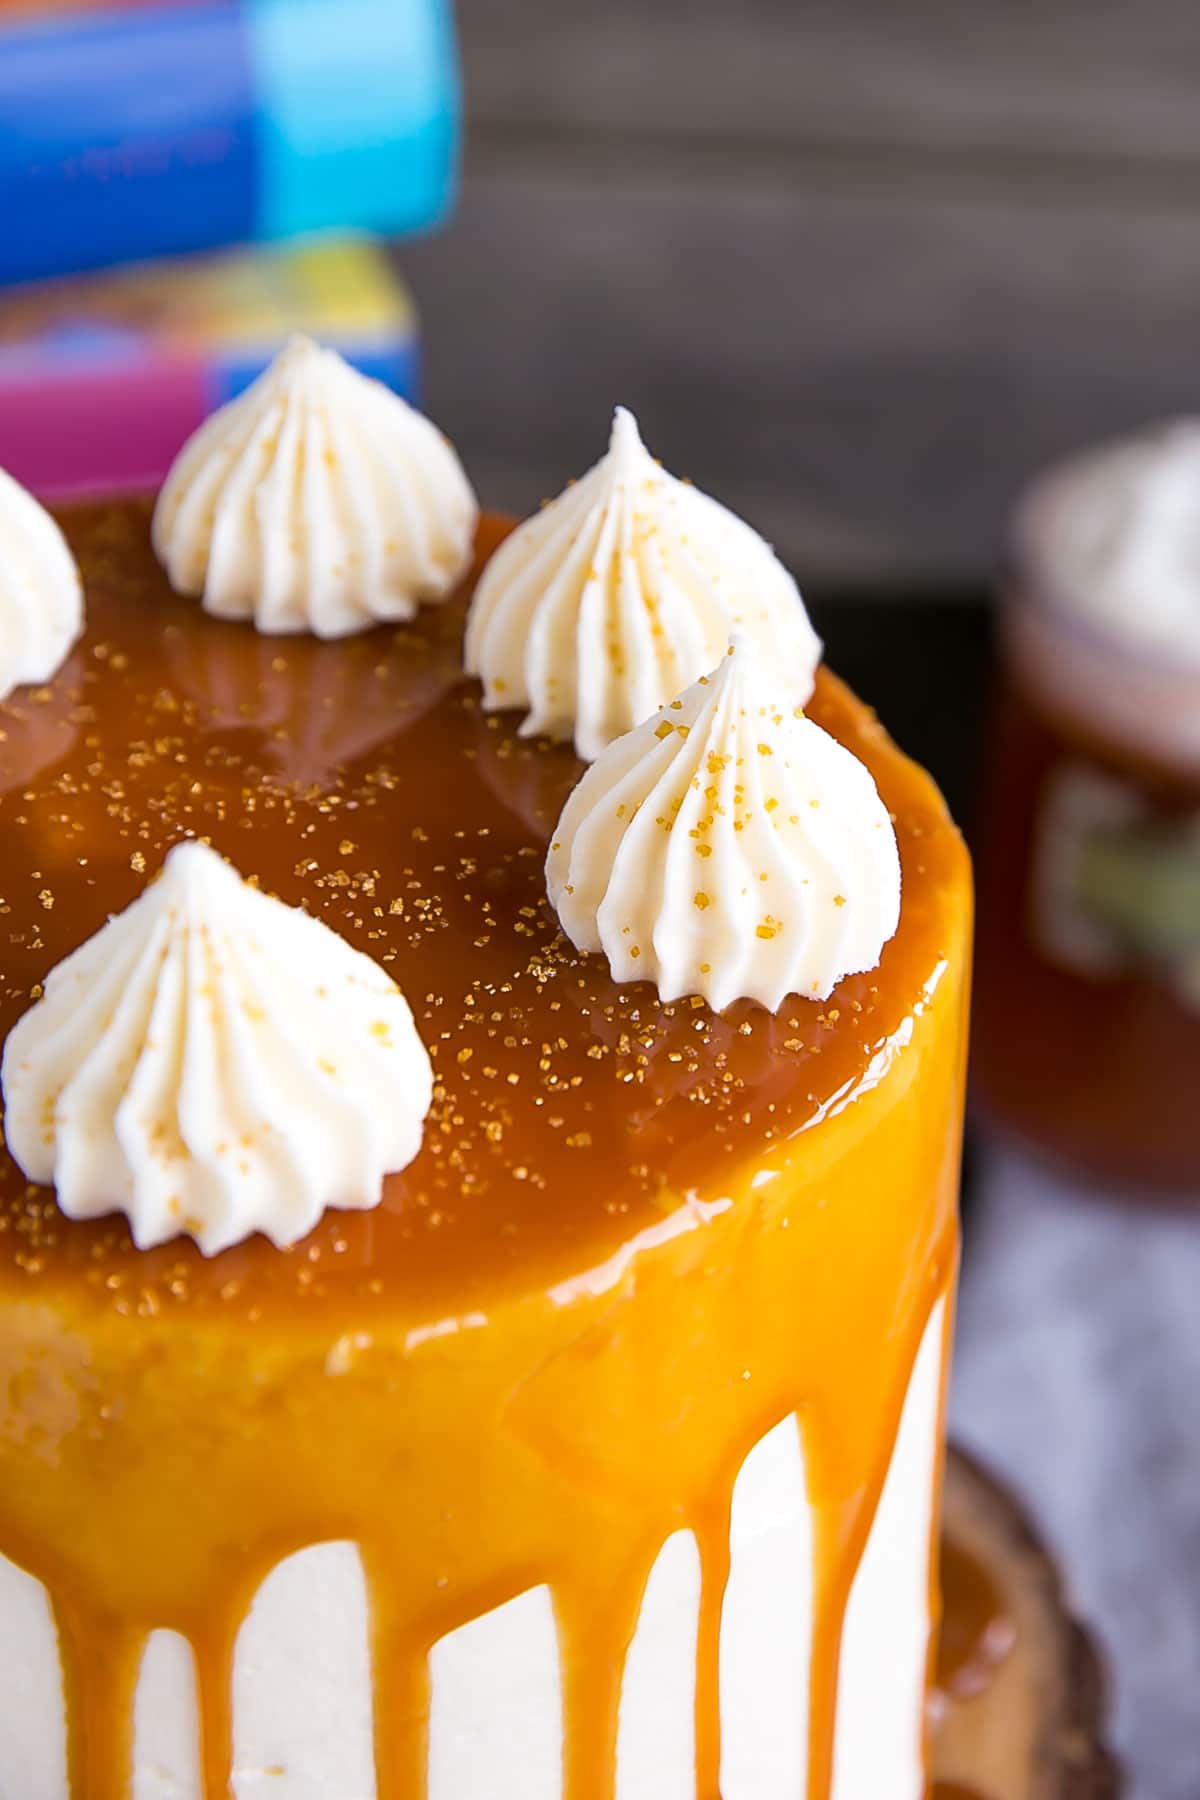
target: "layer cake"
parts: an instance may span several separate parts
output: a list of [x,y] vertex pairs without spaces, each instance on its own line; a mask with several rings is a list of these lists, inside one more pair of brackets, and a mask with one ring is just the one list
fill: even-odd
[[464,616],[478,576],[512,522],[483,516],[469,573],[446,603],[341,639],[263,635],[174,593],[151,548],[151,502],[133,498],[58,515],[82,574],[87,628],[53,679],[0,703],[0,1039],[36,1004],[49,972],[136,900],[179,841],[199,838],[259,888],[327,925],[400,984],[433,1067],[433,1097],[419,1153],[364,1210],[331,1209],[293,1244],[255,1233],[207,1257],[187,1232],[140,1250],[123,1215],[74,1219],[0,1153],[0,1787],[7,1800],[281,1796],[281,1800],[918,1800],[925,1790],[923,1700],[938,1603],[933,1565],[956,1219],[970,901],[966,854],[935,789],[832,673],[819,670],[806,714],[867,766],[894,824],[903,882],[898,925],[874,969],[844,977],[824,1001],[791,995],[773,1011],[741,998],[717,1013],[695,992],[665,1002],[649,981],[615,981],[604,956],[575,949],[548,903],[543,866],[559,814],[584,771],[570,743],[524,736],[463,671]]

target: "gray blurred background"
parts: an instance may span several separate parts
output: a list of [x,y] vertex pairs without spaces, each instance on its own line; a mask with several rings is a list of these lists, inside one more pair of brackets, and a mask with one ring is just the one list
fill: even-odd
[[631,403],[656,454],[753,518],[805,577],[826,584],[956,584],[987,571],[1014,490],[1033,467],[1085,440],[1191,404],[1200,376],[1200,8],[1191,0],[877,0],[801,5],[792,0],[569,0],[460,0],[469,126],[462,213],[445,234],[404,251],[427,322],[429,405],[460,446],[487,500],[524,509],[601,453],[613,400]]

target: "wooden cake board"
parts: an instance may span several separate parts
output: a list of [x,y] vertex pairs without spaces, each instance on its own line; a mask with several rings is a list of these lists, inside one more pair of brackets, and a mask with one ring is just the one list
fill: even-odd
[[1123,1790],[1119,1768],[1105,1746],[1107,1684],[1098,1650],[1067,1608],[1057,1572],[1018,1501],[1000,1482],[962,1451],[951,1448],[946,1472],[942,1558],[945,1613],[942,1650],[931,1705],[934,1782],[932,1800],[1116,1800]]

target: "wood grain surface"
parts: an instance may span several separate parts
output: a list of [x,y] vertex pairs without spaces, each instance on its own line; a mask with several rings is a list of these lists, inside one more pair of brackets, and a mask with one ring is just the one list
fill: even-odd
[[461,213],[449,230],[404,251],[426,317],[429,406],[460,441],[488,501],[527,508],[600,453],[614,399],[633,404],[657,453],[749,515],[809,577],[878,582],[976,580],[991,567],[1013,493],[1033,467],[1095,436],[1198,403],[1200,353],[1193,317],[1200,283],[1200,9],[1174,4],[928,0],[901,8],[882,0],[836,5],[663,0],[650,7],[579,0],[565,11],[540,0],[465,0],[461,13],[470,122]]
[[[1012,1641],[994,1665],[982,1656],[971,1680],[955,1694],[937,1693],[931,1706],[934,1782],[932,1800],[945,1793],[978,1795],[989,1800],[1120,1800],[1125,1790],[1120,1768],[1106,1746],[1109,1704],[1107,1675],[1102,1651],[1073,1615],[1055,1565],[1018,1497],[984,1465],[952,1446],[948,1459],[944,1492],[943,1544],[984,1571],[999,1602],[996,1620],[1012,1629]],[[951,1615],[950,1630],[962,1623]]]
[[653,5],[576,0],[566,10],[547,0],[464,0],[460,11],[473,119],[484,128],[553,124],[570,134],[599,129],[788,145],[816,143],[862,153],[871,146],[1018,160],[1032,157],[1091,160],[1123,169],[1130,160],[1200,164],[1200,122],[1193,98],[1200,59],[1200,21],[1188,0],[904,0],[656,0]]

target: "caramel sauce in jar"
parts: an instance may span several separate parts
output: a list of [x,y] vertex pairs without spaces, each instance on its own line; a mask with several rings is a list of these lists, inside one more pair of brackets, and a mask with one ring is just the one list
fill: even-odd
[[1146,665],[1053,608],[1027,576],[1008,596],[981,834],[979,927],[973,1084],[984,1112],[1065,1167],[1103,1184],[1200,1197],[1200,1120],[1190,1099],[1200,1055],[1200,753],[1192,741],[1200,718],[1200,669]]
[[[720,1752],[716,1670],[732,1482],[752,1445],[789,1413],[803,1420],[816,1553],[808,1800],[829,1795],[842,1616],[888,1467],[918,1344],[953,1283],[971,892],[966,855],[936,791],[833,675],[821,673],[810,713],[869,765],[895,820],[905,883],[900,927],[873,973],[846,979],[824,1005],[796,999],[772,1016],[745,1002],[716,1016],[697,999],[668,1004],[565,943],[545,897],[543,861],[551,827],[581,768],[568,748],[519,738],[513,716],[487,716],[459,664],[466,593],[406,625],[337,643],[261,637],[171,593],[148,547],[148,502],[68,510],[62,520],[86,577],[88,632],[55,682],[0,705],[0,1036],[6,1035],[56,963],[136,897],[180,838],[199,835],[284,902],[305,907],[395,975],[434,1061],[436,1092],[421,1152],[370,1212],[333,1212],[288,1252],[257,1236],[207,1261],[186,1238],[139,1253],[121,1216],[74,1223],[0,1155],[0,1550],[46,1583],[58,1618],[66,1668],[72,1792],[91,1800],[125,1800],[137,1658],[151,1628],[180,1630],[195,1649],[206,1796],[230,1792],[233,1641],[258,1584],[290,1550],[337,1537],[360,1545],[371,1595],[379,1800],[416,1800],[424,1790],[429,1648],[443,1634],[540,1581],[552,1586],[563,1647],[567,1800],[611,1800],[621,1665],[656,1551],[682,1525],[697,1533],[705,1584],[697,1667],[697,1794],[716,1800]],[[492,518],[481,527],[480,559],[508,527]]]

